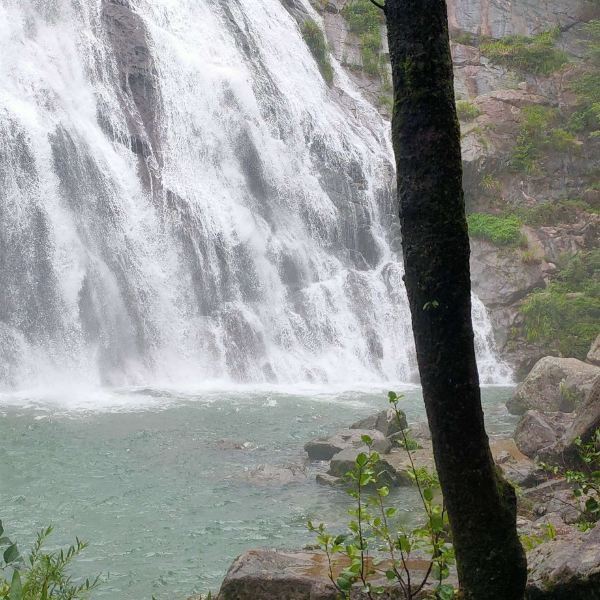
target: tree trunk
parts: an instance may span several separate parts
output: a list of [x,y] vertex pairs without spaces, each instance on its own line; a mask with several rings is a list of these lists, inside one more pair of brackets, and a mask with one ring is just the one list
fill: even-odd
[[434,455],[452,531],[462,597],[468,600],[523,600],[526,579],[526,559],[516,531],[516,497],[513,489],[495,469],[484,424],[474,346],[474,336],[471,317],[470,251],[464,204],[459,126],[456,114],[446,6],[445,0],[386,0],[386,12],[394,87],[393,140],[396,157],[406,285],[409,301],[424,399],[432,436]]

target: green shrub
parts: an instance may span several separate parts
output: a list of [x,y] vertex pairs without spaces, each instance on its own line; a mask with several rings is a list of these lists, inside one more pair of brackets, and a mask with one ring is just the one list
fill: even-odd
[[549,75],[564,66],[568,61],[566,53],[554,47],[560,32],[558,27],[534,36],[524,36],[516,35],[508,36],[499,40],[485,42],[480,45],[481,52],[494,62],[519,71],[540,75]]
[[[368,451],[358,453],[352,469],[344,477],[350,486],[347,493],[354,499],[354,507],[347,512],[352,516],[345,533],[335,535],[329,532],[324,524],[308,523],[308,529],[316,534],[316,542],[326,555],[329,577],[340,598],[347,600],[355,597],[354,592],[358,587],[367,598],[376,598],[385,592],[384,586],[372,583],[373,576],[385,573],[387,580],[399,589],[396,597],[408,600],[416,598],[415,590],[421,590],[429,581],[436,586],[433,597],[439,600],[455,599],[455,588],[447,582],[454,559],[454,551],[448,532],[448,518],[443,503],[439,503],[439,482],[436,474],[415,466],[411,444],[405,429],[401,431],[410,465],[408,472],[418,491],[424,511],[423,522],[413,529],[407,529],[399,518],[400,511],[389,504],[389,488],[385,483],[379,454],[373,450],[373,441],[367,434],[361,437]],[[397,405],[401,397],[390,391],[388,397],[398,423],[403,422]],[[424,574],[417,575],[409,566],[413,558],[425,562]]]
[[543,345],[547,354],[557,354],[584,360],[592,342],[600,332],[600,249],[577,254],[562,260],[557,274],[546,289],[534,292],[527,297],[521,308],[525,334],[528,340]]
[[458,118],[462,121],[470,121],[476,118],[481,115],[481,110],[477,106],[470,102],[462,100],[456,102],[456,106],[457,114]]
[[314,58],[324,79],[330,86],[333,81],[333,69],[331,65],[329,54],[329,49],[323,32],[316,22],[311,19],[307,19],[302,25],[301,29],[302,35]]
[[483,239],[499,246],[510,246],[514,247],[523,245],[524,241],[524,237],[521,231],[521,222],[518,217],[514,215],[500,216],[482,213],[473,213],[468,216],[469,235],[475,238]]
[[53,530],[51,526],[39,533],[35,542],[26,559],[22,558],[16,544],[6,537],[3,537],[4,531],[0,520],[0,547],[3,547],[3,560],[0,560],[0,600],[86,600],[98,585],[99,578],[85,580],[76,584],[67,572],[70,565],[88,545],[76,538],[76,543],[68,548],[50,552],[43,551],[43,546]]

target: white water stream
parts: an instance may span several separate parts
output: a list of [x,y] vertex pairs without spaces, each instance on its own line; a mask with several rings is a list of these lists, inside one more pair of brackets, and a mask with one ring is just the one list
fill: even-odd
[[[416,367],[410,322],[399,260],[389,126],[361,96],[334,60],[335,88],[327,88],[295,22],[280,0],[134,0],[129,8],[125,0],[0,0],[0,385],[5,389],[63,384],[162,385],[219,382],[326,383],[415,381]],[[480,371],[484,382],[508,382],[511,373],[494,355],[490,322],[480,301],[473,299]],[[305,1],[305,11],[318,18]]]

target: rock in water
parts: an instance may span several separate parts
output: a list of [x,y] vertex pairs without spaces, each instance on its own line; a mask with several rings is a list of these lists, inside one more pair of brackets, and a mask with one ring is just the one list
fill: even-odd
[[390,437],[408,427],[407,419],[404,413],[400,410],[400,422],[396,417],[395,412],[391,409],[385,409],[376,414],[361,420],[351,425],[351,429],[372,429],[380,431],[386,437]]
[[391,443],[382,432],[370,429],[345,429],[339,431],[333,435],[328,437],[318,438],[305,444],[304,448],[311,460],[329,460],[335,455],[344,450],[365,446],[361,436],[367,435],[373,439],[373,448],[382,454],[389,453],[392,447]]
[[507,403],[507,407],[512,414],[523,414],[528,410],[533,409],[545,412],[573,412],[577,405],[582,405],[587,399],[594,381],[600,374],[600,367],[594,366],[573,358],[545,357],[538,361],[532,370],[522,383],[518,386],[513,397]]

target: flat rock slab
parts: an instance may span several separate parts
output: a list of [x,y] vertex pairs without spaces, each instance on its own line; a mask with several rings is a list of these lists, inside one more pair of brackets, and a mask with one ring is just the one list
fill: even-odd
[[381,454],[385,454],[391,451],[392,445],[382,432],[374,429],[343,429],[331,436],[327,437],[318,438],[305,444],[304,448],[308,455],[310,460],[317,460],[324,461],[331,460],[337,454],[344,450],[356,448],[363,446],[362,436],[367,435],[373,440],[373,447]]

